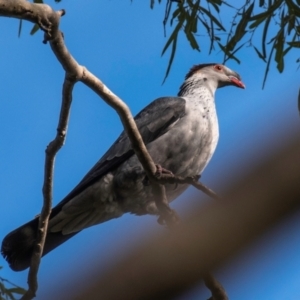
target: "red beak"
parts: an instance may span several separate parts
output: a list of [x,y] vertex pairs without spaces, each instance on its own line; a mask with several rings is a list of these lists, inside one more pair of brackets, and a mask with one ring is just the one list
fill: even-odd
[[237,78],[233,76],[229,76],[230,79],[233,84],[234,85],[240,88],[245,89],[246,86],[245,85],[242,81]]

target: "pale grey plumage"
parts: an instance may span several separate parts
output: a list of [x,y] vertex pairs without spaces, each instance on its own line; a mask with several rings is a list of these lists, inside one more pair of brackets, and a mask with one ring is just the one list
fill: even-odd
[[[177,97],[166,97],[157,99],[140,112],[135,118],[142,137],[154,162],[171,171],[175,174],[183,177],[201,174],[214,153],[218,140],[218,123],[214,99],[216,88],[228,85],[233,85],[244,88],[238,74],[224,66],[216,64],[207,64],[194,66],[187,75]],[[151,184],[147,184],[146,175],[141,165],[133,151],[127,135],[123,132],[117,140],[99,161],[67,197],[54,208],[49,223],[49,230],[46,242],[44,255],[81,230],[90,226],[118,217],[127,212],[139,215],[146,214],[159,214],[153,199]],[[27,267],[35,235],[36,219],[11,232],[4,240],[1,250],[13,269],[21,270]],[[186,189],[188,185],[166,185],[167,198],[169,202],[173,200]]]

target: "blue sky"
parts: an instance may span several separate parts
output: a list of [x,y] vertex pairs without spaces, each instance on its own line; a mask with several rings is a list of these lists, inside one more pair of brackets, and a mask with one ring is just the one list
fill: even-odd
[[[61,86],[64,76],[63,70],[47,45],[42,44],[42,34],[29,35],[32,24],[24,23],[21,39],[17,37],[18,20],[0,18],[0,85],[1,157],[0,188],[1,210],[0,240],[11,230],[36,216],[41,209],[44,156],[45,145],[55,136],[61,95]],[[181,38],[171,74],[163,86],[162,82],[169,57],[160,58],[161,51],[166,41],[163,35],[162,21],[164,14],[164,5],[156,5],[155,10],[150,10],[148,1],[91,1],[87,2],[65,0],[60,4],[50,3],[56,8],[66,8],[67,14],[62,18],[61,25],[67,46],[77,61],[93,72],[128,104],[134,114],[157,97],[176,95],[186,73],[192,65],[207,62],[221,62],[223,57],[218,51],[209,56],[207,40],[204,36],[200,38],[202,52],[192,51],[184,38]],[[299,74],[295,60],[299,57],[295,54],[287,59],[284,74],[279,75],[273,64],[265,90],[261,89],[265,65],[257,58],[253,50],[247,48],[238,55],[242,62],[240,66],[232,60],[226,65],[240,73],[248,89],[225,88],[217,91],[216,98],[220,129],[220,140],[215,154],[203,175],[203,181],[220,194],[238,176],[248,171],[265,158],[271,150],[278,149],[291,137],[299,133],[299,115],[297,111],[297,98],[299,86]],[[266,234],[249,249],[216,273],[232,300],[275,299],[295,300],[300,298],[300,256],[299,213],[295,212],[295,216]],[[121,218],[86,230],[43,258],[39,274],[40,288],[36,299],[60,299],[53,296],[53,290],[74,285],[73,274],[77,275],[76,286],[80,286],[82,278],[88,274],[89,262],[93,259],[103,271],[120,258],[120,249],[126,254],[145,238],[163,230],[152,216],[138,217],[126,215]],[[68,134],[66,144],[56,158],[54,192],[54,203],[58,203],[79,181],[107,149],[120,133],[122,126],[115,112],[82,84],[78,84],[75,88]],[[187,195],[197,192],[190,188],[184,195],[171,204],[183,217],[196,207],[201,206],[201,202],[192,202]],[[0,276],[26,287],[27,272],[12,273],[1,256],[0,265],[4,266]],[[201,285],[180,299],[208,298],[208,292]],[[202,195],[204,202],[208,198]]]

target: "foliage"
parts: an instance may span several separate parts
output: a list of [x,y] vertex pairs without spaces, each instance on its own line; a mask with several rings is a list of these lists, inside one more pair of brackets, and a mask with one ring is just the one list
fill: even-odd
[[[15,294],[19,295],[23,295],[26,291],[26,290],[12,283],[6,279],[0,277],[0,300],[14,300],[16,299],[14,295]],[[13,287],[7,288],[9,287],[5,286],[5,283]],[[0,271],[2,269],[1,265],[0,267]]]
[[[171,27],[173,29],[162,51],[162,55],[170,48],[170,57],[166,72],[165,79],[168,75],[175,56],[179,33],[183,32],[192,49],[200,51],[199,38],[199,34],[205,32],[210,40],[209,55],[213,50],[220,49],[224,54],[224,63],[231,58],[240,64],[240,61],[237,56],[238,51],[246,46],[252,47],[258,56],[266,65],[263,86],[265,85],[270,66],[271,61],[274,60],[280,73],[284,71],[284,58],[291,49],[300,48],[300,0],[244,0],[244,4],[238,7],[221,0],[208,0],[204,1],[196,0],[167,0],[166,5],[166,15],[164,21],[165,27],[168,20]],[[219,14],[225,10],[225,6],[233,11],[232,22],[227,26],[223,24]],[[254,34],[257,34],[261,41],[260,45],[255,45],[253,41]],[[171,5],[176,1],[176,7],[172,12]],[[150,5],[153,9],[155,0],[151,0]],[[295,62],[300,63],[300,58]],[[158,0],[159,3],[163,1]],[[275,27],[275,33],[273,33]]]
[[[281,74],[284,69],[284,59],[291,49],[300,48],[300,0],[244,0],[243,5],[236,7],[235,1],[231,0],[232,4],[226,1],[220,0],[166,0],[165,3],[164,31],[166,36],[166,28],[168,23],[173,30],[169,36],[165,45],[162,51],[163,56],[170,47],[170,55],[164,79],[165,80],[169,74],[176,52],[179,35],[182,31],[193,50],[201,51],[199,37],[204,34],[210,39],[209,54],[214,50],[221,50],[224,54],[224,63],[230,59],[240,62],[237,56],[238,51],[247,46],[252,48],[260,59],[266,64],[265,72],[263,82],[264,88],[272,59],[276,64],[278,70]],[[233,13],[231,22],[228,26],[221,21],[220,14],[226,9],[230,9]],[[260,39],[260,45],[256,45],[253,41],[255,33]],[[40,28],[36,23],[30,33],[33,34]],[[155,5],[155,0],[150,0],[150,6],[152,10]],[[43,0],[32,0],[36,3],[43,3]],[[19,28],[19,34],[20,36],[22,25],[22,19]],[[177,5],[172,11],[172,4]],[[299,57],[295,63],[300,63]],[[162,0],[157,0],[158,3],[162,3]],[[61,2],[61,0],[55,0],[55,2]]]

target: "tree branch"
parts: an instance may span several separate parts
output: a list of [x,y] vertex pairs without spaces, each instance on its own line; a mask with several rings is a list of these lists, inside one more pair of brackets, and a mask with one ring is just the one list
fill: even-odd
[[157,169],[143,142],[142,138],[130,111],[127,105],[86,68],[80,65],[72,56],[68,50],[64,42],[63,35],[59,30],[59,25],[60,17],[64,15],[66,11],[62,10],[55,12],[49,5],[32,3],[24,0],[16,0],[12,1],[0,0],[0,16],[11,17],[29,21],[38,24],[40,28],[44,31],[44,43],[49,42],[52,50],[66,72],[63,87],[62,101],[59,122],[55,139],[47,146],[46,153],[44,175],[43,196],[44,198],[42,210],[39,219],[39,224],[36,242],[33,253],[28,278],[29,289],[22,299],[32,299],[35,295],[38,287],[37,276],[38,271],[47,231],[48,225],[48,220],[51,212],[53,183],[53,175],[55,156],[64,143],[66,136],[72,98],[72,91],[76,82],[81,81],[90,88],[118,113],[126,132],[131,142],[134,151],[142,165],[153,187],[157,207],[160,213],[160,220],[171,226],[178,221],[178,216],[169,206],[163,184],[170,180],[176,183],[191,183],[207,193],[208,189],[190,179],[186,181],[182,178],[171,178],[158,177],[156,173]]
[[48,222],[52,207],[53,189],[54,164],[56,155],[65,142],[70,112],[70,108],[72,101],[72,93],[75,82],[76,84],[76,79],[68,77],[67,73],[63,84],[62,101],[58,126],[56,136],[54,140],[50,142],[46,149],[45,165],[44,172],[43,197],[44,200],[42,210],[39,218],[39,222],[36,242],[32,256],[28,277],[28,282],[29,288],[22,298],[22,300],[29,300],[35,297],[38,286],[37,276],[41,258],[45,242],[48,226]]
[[49,40],[52,49],[57,58],[66,72],[75,77],[90,88],[118,113],[125,130],[131,142],[134,151],[142,165],[147,175],[153,186],[154,193],[156,194],[155,201],[160,213],[160,218],[164,219],[169,226],[173,226],[173,223],[178,220],[178,216],[169,206],[168,202],[166,199],[165,189],[156,174],[157,169],[156,166],[148,152],[144,143],[128,106],[116,95],[98,78],[85,67],[81,66],[70,54],[64,42],[62,34],[57,34]]
[[211,273],[207,273],[207,274],[203,276],[203,279],[205,284],[207,288],[211,291],[212,295],[208,300],[228,300],[228,297],[225,290],[221,284],[213,277]]
[[[224,197],[223,201],[213,201],[198,209],[192,211],[189,217],[177,230],[151,237],[139,244],[129,253],[121,257],[104,272],[99,263],[91,262],[90,271],[91,276],[83,280],[82,289],[76,291],[66,288],[60,294],[61,299],[92,300],[97,300],[101,294],[102,299],[119,300],[122,293],[122,300],[157,300],[174,299],[198,285],[200,280],[205,278],[205,282],[215,293],[220,287],[211,281],[207,274],[213,269],[218,268],[227,263],[263,234],[274,226],[278,226],[279,222],[294,214],[300,209],[300,191],[299,187],[300,175],[300,145],[299,138],[295,136],[294,141],[286,144],[283,150],[275,149],[262,164],[254,169],[244,178],[239,177]],[[79,280],[73,277],[74,283]]]

